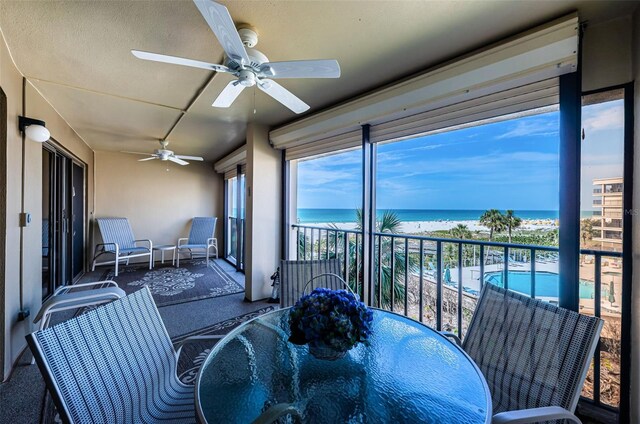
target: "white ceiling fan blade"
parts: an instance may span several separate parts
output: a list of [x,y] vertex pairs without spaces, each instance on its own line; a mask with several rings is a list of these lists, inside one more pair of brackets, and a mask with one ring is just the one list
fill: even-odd
[[272,62],[261,65],[260,69],[263,74],[272,78],[339,78],[341,74],[340,66],[336,60],[303,60],[299,61]]
[[194,161],[202,161],[205,160],[201,157],[192,156],[180,155],[174,155],[175,158]]
[[264,79],[258,82],[258,88],[272,97],[297,114],[307,111],[311,107],[305,103],[286,89],[274,81],[268,79]]
[[187,66],[220,72],[233,72],[225,66],[195,60],[172,56],[136,50],[131,50],[133,55],[140,59],[165,63]]
[[134,154],[141,155],[151,156],[154,154],[150,153],[139,152],[129,151],[120,151],[120,153]]
[[214,107],[226,108],[230,106],[235,100],[243,90],[246,87],[242,85],[236,80],[229,83],[218,96],[215,100],[212,105]]
[[137,161],[146,161],[158,159],[157,157],[153,156],[152,157],[140,159]]
[[176,156],[170,156],[166,159],[173,162],[185,166],[183,165],[188,165],[188,162],[185,161],[175,157]]
[[236,61],[241,64],[248,64],[251,62],[249,58],[232,19],[226,7],[210,0],[194,0],[195,4],[218,39],[228,57]]

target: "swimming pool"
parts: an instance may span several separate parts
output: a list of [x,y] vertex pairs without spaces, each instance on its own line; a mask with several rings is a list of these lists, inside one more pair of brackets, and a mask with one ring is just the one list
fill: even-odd
[[[537,271],[535,278],[535,285],[536,297],[555,298],[559,298],[559,278],[558,274],[549,272]],[[508,285],[509,289],[528,295],[530,295],[531,275],[531,271],[508,271]],[[580,280],[579,294],[581,299],[594,299],[594,283],[588,281]],[[503,287],[503,272],[486,272],[484,281]],[[605,299],[608,295],[608,287],[602,287],[602,298]]]

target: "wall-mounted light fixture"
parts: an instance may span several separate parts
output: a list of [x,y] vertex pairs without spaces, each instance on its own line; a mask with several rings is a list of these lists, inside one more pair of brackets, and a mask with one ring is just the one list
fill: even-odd
[[19,130],[25,133],[26,136],[30,139],[37,142],[45,142],[49,140],[50,136],[50,132],[45,126],[45,122],[40,120],[19,116]]

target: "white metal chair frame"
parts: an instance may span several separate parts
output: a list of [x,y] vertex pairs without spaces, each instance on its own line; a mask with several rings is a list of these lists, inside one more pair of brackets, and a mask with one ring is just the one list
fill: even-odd
[[[52,314],[58,312],[71,309],[77,309],[82,307],[98,305],[118,299],[125,296],[125,292],[121,290],[116,282],[111,280],[92,282],[58,287],[48,300],[44,302],[33,322],[36,323],[40,322],[38,330],[48,327]],[[108,289],[110,288],[115,288],[119,290]],[[74,296],[66,296],[72,294]]]
[[[119,265],[120,262],[125,261],[125,265],[129,265],[129,259],[137,257],[150,256],[149,265],[149,269],[153,268],[153,253],[143,253],[120,256],[120,247],[118,243],[103,243],[101,244],[96,244],[94,251],[94,259],[92,265],[92,271],[95,271],[95,266],[102,265],[115,264],[115,272],[114,276],[118,277]],[[97,262],[97,258],[102,254],[109,253],[113,253],[104,249],[105,246],[111,246],[109,245],[115,246],[114,250],[115,258],[111,261]],[[147,239],[143,239],[139,240],[135,240],[134,243],[141,243],[143,242],[148,243],[148,248],[150,252],[153,252],[153,244],[151,240]]]
[[[176,350],[172,345],[148,288],[146,287],[138,292],[47,329],[34,332],[26,337],[62,420],[66,423],[93,422],[102,414],[122,417],[125,409],[132,422],[159,422],[190,423],[196,420],[195,403],[184,403],[193,395],[192,390],[178,379],[177,370],[179,357],[184,345],[189,342],[222,339],[223,335],[194,336],[183,339]],[[144,350],[138,354],[138,360],[153,351],[164,357],[165,352],[172,363],[151,361],[145,364],[153,369],[141,370],[131,369],[154,380],[155,387],[137,387],[142,393],[117,385],[122,383],[118,379],[108,378],[109,371],[99,364],[105,361],[113,361],[114,370],[122,368],[119,372],[125,372],[129,366],[136,366],[135,361],[128,365],[126,358],[114,357],[110,349],[104,350],[104,346],[118,346],[123,349],[134,347]],[[131,329],[132,334],[117,336],[105,316],[111,317],[123,326]],[[68,359],[58,343],[67,346],[83,347],[83,356],[70,355],[72,359]],[[68,368],[70,360],[83,362],[84,367],[71,367],[72,375],[64,374],[57,368],[61,365]],[[136,319],[124,315],[125,308],[131,307],[142,314]],[[141,331],[152,343],[136,343],[134,334]],[[98,388],[94,391],[82,392],[81,399],[77,390],[88,385]],[[100,334],[93,334],[93,328],[97,328]],[[175,399],[170,393],[184,397]],[[139,406],[133,406],[131,402],[139,402]],[[102,410],[90,405],[101,405]],[[73,416],[85,417],[78,421]],[[72,391],[62,390],[65,386]],[[156,417],[159,412],[163,417]],[[109,387],[113,390],[105,391]]]
[[[192,249],[180,247],[188,243],[189,238],[179,238],[176,248],[176,267],[180,268],[179,267],[180,263],[180,255],[181,249],[189,249],[190,259],[193,259],[193,253]],[[217,240],[215,237],[207,238],[206,257],[207,264],[210,257],[212,256],[210,250],[215,248],[215,258],[218,259],[218,251]]]
[[215,252],[215,258],[218,258],[218,245],[215,236],[215,232],[217,221],[217,217],[194,217],[191,222],[191,226],[188,237],[183,238],[179,238],[176,247],[176,257],[177,255],[176,267],[180,266],[180,254],[182,250],[188,250],[191,260],[194,256],[194,250],[199,251],[204,250],[207,264],[207,266],[213,249]]
[[[94,253],[92,265],[92,271],[95,271],[95,267],[98,265],[104,265],[115,264],[115,272],[114,276],[117,277],[119,272],[119,263],[126,260],[125,264],[129,265],[130,258],[149,256],[149,269],[153,269],[153,242],[149,239],[140,239],[138,240],[132,240],[135,247],[139,243],[145,243],[149,246],[144,248],[148,249],[142,253],[129,253],[131,254],[121,256],[121,252],[128,252],[127,248],[121,248],[120,244],[116,242],[109,242],[97,244],[94,249]],[[115,255],[114,260],[111,261],[97,262],[98,257],[109,253]],[[126,218],[98,218],[98,220],[126,220],[127,222],[129,232],[133,235],[130,224]],[[113,250],[106,247],[113,246]],[[103,237],[105,236],[100,230]]]
[[[109,280],[62,286],[55,290],[52,296],[43,303],[33,322],[36,325],[39,321],[38,330],[42,330],[48,327],[50,323],[52,315],[58,312],[92,306],[98,306],[118,299],[123,297],[127,294],[120,289],[115,281]],[[31,364],[35,364],[35,358],[33,358]]]

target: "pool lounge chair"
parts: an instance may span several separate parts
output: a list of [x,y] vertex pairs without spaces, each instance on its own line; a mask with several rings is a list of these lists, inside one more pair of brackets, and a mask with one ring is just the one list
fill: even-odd
[[449,332],[444,334],[456,340],[480,368],[485,377],[492,395],[493,407],[493,424],[517,423],[521,424],[554,421],[580,423],[574,413],[603,325],[602,319],[584,315],[486,283],[483,289],[464,341]]

